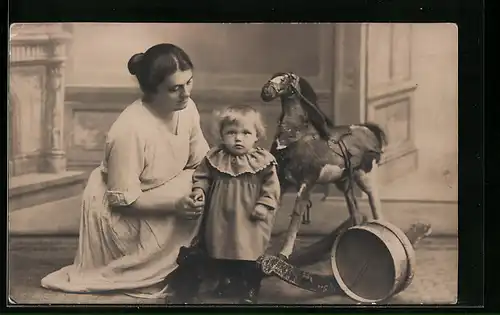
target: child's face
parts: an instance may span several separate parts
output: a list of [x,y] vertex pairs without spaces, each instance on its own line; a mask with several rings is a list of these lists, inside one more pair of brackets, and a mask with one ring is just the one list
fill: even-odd
[[240,122],[226,125],[222,130],[222,140],[227,149],[234,155],[242,155],[247,153],[253,148],[258,139],[256,133],[256,129],[254,123],[250,121]]

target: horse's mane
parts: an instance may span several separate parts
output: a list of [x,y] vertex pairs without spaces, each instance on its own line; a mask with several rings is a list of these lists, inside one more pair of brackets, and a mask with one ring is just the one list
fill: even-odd
[[299,86],[303,97],[307,99],[311,104],[310,104],[301,98],[300,101],[303,108],[306,112],[311,121],[314,126],[318,131],[322,137],[327,138],[329,137],[329,128],[333,128],[334,124],[332,120],[326,115],[322,111],[319,107],[317,103],[317,95],[311,85],[307,80],[302,77],[299,77]]
[[[334,127],[333,121],[326,115],[322,111],[317,104],[317,95],[309,82],[304,78],[299,76],[299,86],[302,96],[308,100],[311,104],[300,98],[300,102],[304,110],[307,114],[311,122],[318,132],[323,139],[328,139],[330,134],[329,129]],[[282,75],[286,75],[286,72],[277,72],[272,75],[272,78]],[[279,119],[281,122],[284,116],[284,112],[282,112]]]

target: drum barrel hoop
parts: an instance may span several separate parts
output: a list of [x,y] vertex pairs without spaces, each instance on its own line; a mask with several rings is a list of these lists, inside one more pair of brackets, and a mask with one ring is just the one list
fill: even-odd
[[367,221],[367,224],[373,224],[377,225],[382,226],[388,229],[398,237],[406,252],[407,259],[408,263],[407,270],[407,276],[405,280],[400,282],[400,285],[398,289],[395,293],[399,293],[406,289],[411,283],[413,279],[415,273],[416,259],[414,250],[413,246],[410,241],[407,237],[405,233],[396,226],[390,223],[391,222],[377,220]]
[[[398,235],[392,229],[385,226],[385,222],[381,224],[371,224],[374,222],[370,221],[362,225],[352,227],[343,232],[334,242],[331,253],[331,260],[334,277],[335,277],[339,285],[346,295],[359,302],[366,303],[375,303],[385,300],[398,293],[406,287],[406,283],[408,279],[408,273],[411,272],[409,262],[408,251],[404,243]],[[351,233],[355,230],[364,231],[376,236],[386,247],[393,257],[393,261],[395,270],[395,275],[393,288],[389,291],[385,297],[378,299],[368,299],[360,296],[354,292],[344,283],[336,262],[337,256],[337,250],[343,236],[347,233]],[[399,263],[395,260],[394,255],[403,252],[404,252],[404,260]],[[384,233],[389,230],[392,237],[384,237]],[[397,244],[401,246],[394,247],[394,240],[397,240]],[[404,277],[403,281],[397,279]]]

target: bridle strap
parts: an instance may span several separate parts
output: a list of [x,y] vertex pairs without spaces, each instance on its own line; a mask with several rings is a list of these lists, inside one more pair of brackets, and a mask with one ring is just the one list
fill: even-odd
[[305,101],[309,105],[313,107],[316,107],[316,105],[314,104],[305,97],[295,86],[291,85],[292,94],[296,94],[301,100]]
[[[349,184],[348,189],[351,194],[353,201],[357,208],[357,202],[354,194],[353,183],[354,177],[348,149],[343,139],[344,137],[353,134],[349,131],[340,136],[338,140],[336,140],[329,136],[329,138],[327,141],[328,145],[333,152],[341,156],[344,160],[345,166],[348,171],[349,180]],[[315,107],[317,106],[310,101],[293,85],[291,85],[292,94],[296,94],[299,98],[308,104],[310,106]],[[342,154],[337,153],[332,146],[332,143],[338,145]]]

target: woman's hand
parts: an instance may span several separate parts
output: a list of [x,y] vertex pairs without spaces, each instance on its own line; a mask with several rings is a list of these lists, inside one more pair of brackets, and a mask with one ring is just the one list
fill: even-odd
[[263,221],[267,219],[268,214],[269,210],[266,206],[259,204],[257,204],[254,209],[254,210],[251,214],[251,219],[255,220],[256,221]]
[[195,189],[190,195],[184,197],[179,200],[177,208],[178,208],[180,216],[186,218],[184,219],[193,220],[198,219],[202,214],[205,201],[204,195],[203,191]]

